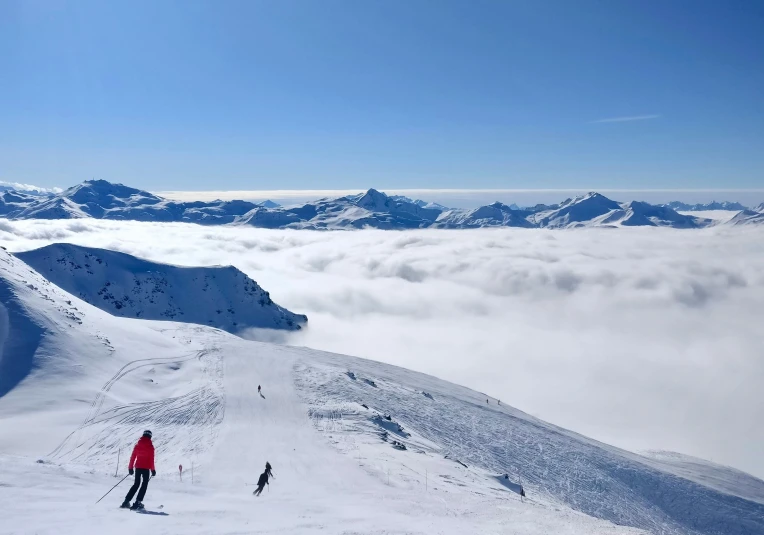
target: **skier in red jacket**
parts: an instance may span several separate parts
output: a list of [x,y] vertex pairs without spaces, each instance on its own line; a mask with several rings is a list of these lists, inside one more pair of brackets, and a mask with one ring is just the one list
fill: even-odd
[[[144,508],[142,501],[146,493],[149,480],[149,472],[153,478],[156,474],[154,459],[154,447],[151,439],[153,434],[150,430],[146,430],[136,444],[131,455],[129,466],[129,475],[135,474],[135,481],[133,485],[126,496],[120,508],[129,508],[135,510],[139,510]],[[137,499],[131,507],[130,501],[136,493],[138,491]]]

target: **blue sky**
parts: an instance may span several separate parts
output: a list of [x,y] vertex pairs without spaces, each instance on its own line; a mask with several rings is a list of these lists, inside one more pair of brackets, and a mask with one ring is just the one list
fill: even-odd
[[0,0],[0,180],[64,187],[94,176],[153,190],[404,188],[764,188],[764,4],[757,1],[562,0],[558,1],[374,1],[294,0],[225,2]]

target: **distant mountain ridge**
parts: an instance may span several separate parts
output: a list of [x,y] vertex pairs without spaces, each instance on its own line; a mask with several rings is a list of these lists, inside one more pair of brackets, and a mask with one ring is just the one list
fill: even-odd
[[[43,195],[12,191],[0,192],[0,217],[11,219],[75,219],[82,218],[166,222],[184,222],[208,225],[234,225],[276,229],[288,228],[295,229],[328,230],[373,228],[387,230],[434,228],[456,229],[494,227],[538,228],[567,228],[649,226],[690,229],[722,224],[730,225],[757,224],[764,222],[764,203],[752,211],[737,203],[727,202],[689,205],[676,201],[661,206],[638,201],[620,203],[594,192],[566,200],[558,204],[523,208],[498,202],[472,209],[458,209],[397,195],[389,196],[372,188],[363,193],[335,198],[325,198],[299,205],[283,207],[271,201],[256,203],[241,200],[204,202],[200,201],[182,202],[165,199],[148,192],[101,180],[90,180],[59,193]],[[678,213],[705,210],[735,210],[741,212],[724,223],[695,215]]]
[[724,201],[722,202],[713,201],[709,203],[703,203],[689,204],[678,201],[673,201],[662,205],[663,206],[671,208],[677,211],[705,211],[718,210],[739,211],[748,209],[747,207],[737,202]]

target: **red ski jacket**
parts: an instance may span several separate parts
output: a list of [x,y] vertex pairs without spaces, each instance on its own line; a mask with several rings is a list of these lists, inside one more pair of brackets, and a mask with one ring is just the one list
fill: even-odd
[[129,469],[137,468],[144,469],[155,470],[154,459],[154,447],[150,438],[146,436],[142,436],[135,445],[130,460]]

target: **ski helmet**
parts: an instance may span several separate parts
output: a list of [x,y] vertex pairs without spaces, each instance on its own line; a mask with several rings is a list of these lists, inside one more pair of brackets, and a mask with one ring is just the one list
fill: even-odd
[[150,430],[146,430],[143,432],[143,436],[145,436],[151,438],[152,436],[152,432]]

